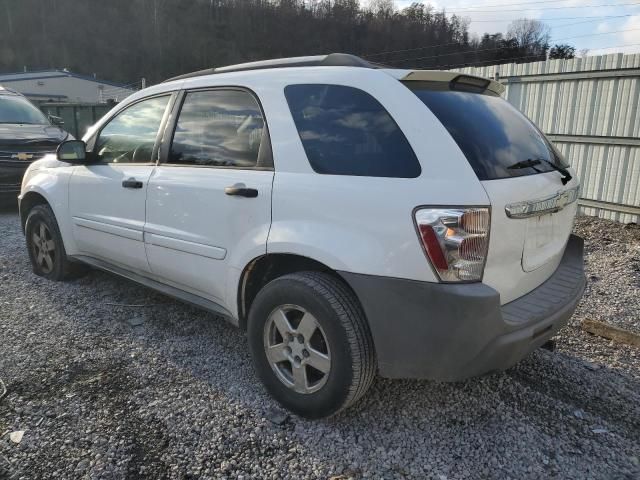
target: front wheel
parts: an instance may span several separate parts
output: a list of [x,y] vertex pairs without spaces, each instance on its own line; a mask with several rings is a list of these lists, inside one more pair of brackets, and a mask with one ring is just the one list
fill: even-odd
[[86,270],[83,265],[70,262],[67,258],[66,253],[58,225],[53,212],[48,205],[37,205],[29,211],[25,225],[25,234],[28,251],[34,273],[48,279],[58,281],[78,276]]
[[354,295],[343,282],[331,275],[317,272],[301,272],[280,277],[267,284],[258,294],[251,307],[248,324],[249,346],[257,374],[275,399],[285,407],[295,413],[308,418],[318,418],[332,415],[356,402],[369,388],[375,375],[376,368],[373,344],[362,309]]

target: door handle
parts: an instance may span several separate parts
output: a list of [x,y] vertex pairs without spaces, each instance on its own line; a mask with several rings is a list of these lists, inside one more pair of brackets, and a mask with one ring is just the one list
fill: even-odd
[[258,190],[253,188],[247,188],[244,184],[241,183],[226,187],[225,188],[225,194],[232,196],[240,196],[248,198],[254,198],[258,196]]
[[122,186],[125,188],[139,189],[143,187],[143,182],[139,181],[132,177],[130,178],[122,181]]

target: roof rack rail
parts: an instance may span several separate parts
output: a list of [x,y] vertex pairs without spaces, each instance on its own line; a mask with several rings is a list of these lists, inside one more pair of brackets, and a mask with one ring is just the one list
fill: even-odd
[[163,83],[175,80],[185,79],[199,76],[223,73],[245,71],[263,69],[292,67],[313,66],[342,66],[366,68],[380,68],[381,65],[369,62],[355,55],[340,53],[334,53],[325,55],[285,58],[251,62],[215,68],[211,68],[193,72],[173,77],[166,80]]

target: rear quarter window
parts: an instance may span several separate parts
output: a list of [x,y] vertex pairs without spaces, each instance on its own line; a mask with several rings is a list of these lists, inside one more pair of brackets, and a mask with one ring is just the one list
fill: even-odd
[[402,131],[382,105],[368,93],[356,88],[337,85],[311,84],[288,85],[285,89],[285,96],[309,162],[315,172],[324,174],[381,177],[414,178],[421,174],[420,164]]
[[[553,171],[551,163],[563,168],[567,166],[561,155],[530,120],[504,99],[494,94],[455,90],[447,86],[425,82],[405,82],[406,86],[427,106],[443,125],[461,149],[479,179],[484,180],[500,179]],[[538,161],[536,165],[529,167],[519,167],[515,164],[528,161]]]

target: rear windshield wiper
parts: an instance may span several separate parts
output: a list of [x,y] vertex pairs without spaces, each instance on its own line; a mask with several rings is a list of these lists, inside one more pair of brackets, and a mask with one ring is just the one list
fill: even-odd
[[535,168],[536,165],[540,165],[542,163],[540,160],[536,160],[526,159],[528,160],[520,161],[507,167],[509,169],[515,169],[532,168],[538,172],[540,172],[540,170]]
[[506,168],[511,169],[533,168],[537,172],[542,172],[538,169],[534,167],[543,163],[542,162],[546,163],[553,169],[557,171],[563,175],[561,179],[562,184],[565,185],[572,179],[572,177],[567,169],[560,167],[551,161],[546,159],[529,159],[522,161],[518,162]]
[[555,170],[562,174],[561,180],[563,185],[566,185],[572,178],[572,177],[568,171],[568,170],[564,168],[559,166],[550,160],[543,159],[541,159]]

